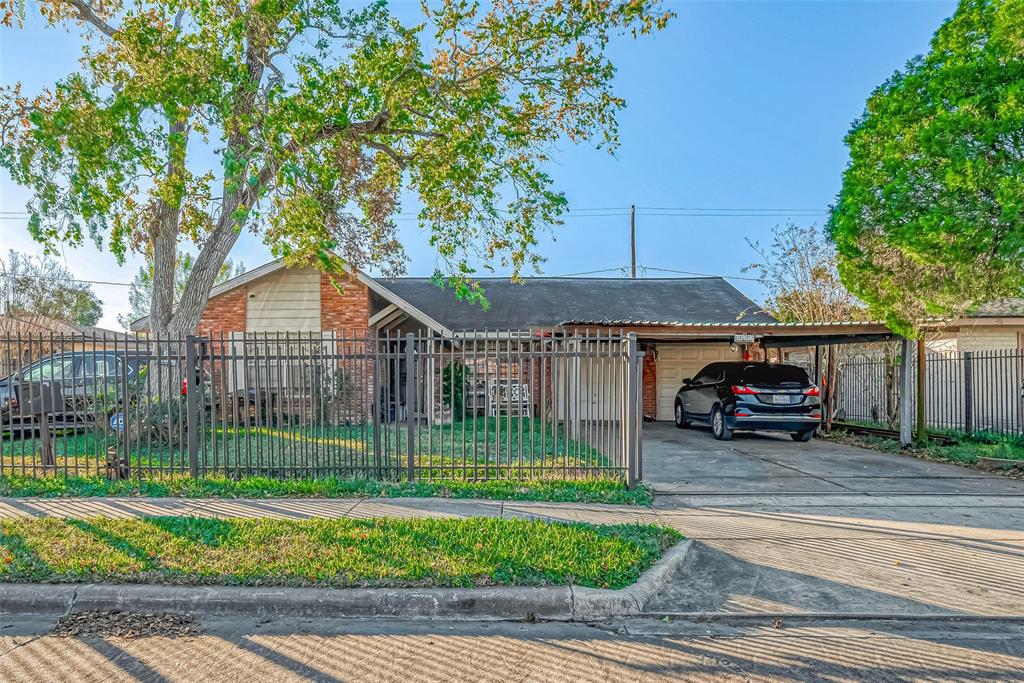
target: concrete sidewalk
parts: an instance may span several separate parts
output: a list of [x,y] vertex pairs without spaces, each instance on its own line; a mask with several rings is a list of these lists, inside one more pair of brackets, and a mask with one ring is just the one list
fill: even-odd
[[98,516],[114,518],[143,517],[174,515],[228,518],[280,518],[284,519],[393,517],[398,518],[443,517],[525,517],[610,524],[619,523],[658,523],[663,515],[659,510],[638,506],[428,498],[278,498],[254,499],[96,497],[92,498],[0,498],[0,519],[31,517],[85,518]]
[[654,508],[592,504],[435,499],[268,499],[254,500],[111,498],[79,499],[0,499],[0,517],[49,516],[59,517],[185,515],[303,519],[317,517],[518,517],[598,523],[661,523],[675,528],[695,541],[681,575],[646,607],[652,613],[794,613],[993,616],[1024,616],[1024,496],[818,494],[788,496],[702,495],[659,497]]

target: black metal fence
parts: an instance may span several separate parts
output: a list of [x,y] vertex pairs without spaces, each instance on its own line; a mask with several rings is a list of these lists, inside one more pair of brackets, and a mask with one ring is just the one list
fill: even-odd
[[[982,351],[947,353],[927,353],[925,360],[925,420],[927,429],[956,431],[969,433],[988,432],[1003,434],[1024,434],[1024,349],[995,349]],[[839,371],[836,418],[841,420],[892,426],[898,425],[901,396],[898,358],[860,358],[844,362]],[[917,389],[915,380],[910,398],[916,407]],[[916,378],[917,360],[911,365],[911,371]]]
[[166,474],[290,477],[344,476],[399,480],[616,477],[633,484],[640,478],[640,360],[635,337],[468,331],[449,338],[435,336],[337,333],[243,334],[172,339],[126,335],[110,337],[35,336],[0,338],[0,360],[10,371],[0,385],[0,474],[37,476],[49,474],[151,477]]

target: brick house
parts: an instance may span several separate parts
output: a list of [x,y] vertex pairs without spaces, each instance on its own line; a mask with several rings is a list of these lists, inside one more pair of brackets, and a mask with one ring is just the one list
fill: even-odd
[[[202,335],[329,333],[365,335],[368,331],[399,336],[410,333],[440,337],[517,338],[582,331],[603,335],[636,332],[644,355],[642,384],[643,414],[650,419],[672,420],[674,395],[684,379],[711,362],[741,358],[752,340],[789,335],[840,334],[846,328],[780,325],[725,279],[714,277],[632,279],[614,278],[529,278],[521,285],[504,278],[482,279],[490,308],[457,300],[452,291],[436,287],[429,277],[374,278],[360,272],[347,275],[338,287],[314,268],[289,268],[276,260],[214,287],[198,328]],[[596,380],[581,378],[579,391],[601,393]],[[856,331],[889,334],[881,325],[865,331],[862,324]],[[146,330],[146,319],[140,319],[131,326],[136,331]],[[525,369],[524,376],[536,374],[536,369]],[[542,380],[533,376],[534,387]]]

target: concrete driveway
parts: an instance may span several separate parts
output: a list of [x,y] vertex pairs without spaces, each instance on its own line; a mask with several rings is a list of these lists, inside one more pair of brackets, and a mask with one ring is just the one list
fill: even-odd
[[805,443],[795,443],[788,435],[769,433],[736,433],[732,441],[716,441],[708,430],[696,427],[680,430],[670,423],[644,424],[644,480],[659,492],[682,494],[827,494],[860,493],[876,495],[903,494],[947,494],[1024,495],[1024,481],[1013,480],[950,464],[936,463],[905,456],[877,452],[818,439]]
[[738,433],[732,442],[718,442],[705,429],[678,430],[672,425],[644,425],[644,478],[659,492],[655,504],[662,519],[697,541],[679,580],[653,602],[653,611],[669,613],[712,612],[804,613],[867,615],[1024,616],[1024,482],[965,468],[819,441],[799,445],[785,436]]

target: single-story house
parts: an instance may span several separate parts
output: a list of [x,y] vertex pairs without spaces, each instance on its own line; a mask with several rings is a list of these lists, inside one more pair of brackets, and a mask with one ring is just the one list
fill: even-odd
[[[372,330],[393,335],[412,333],[450,338],[487,335],[535,335],[540,330],[610,334],[636,332],[643,355],[642,391],[644,416],[661,420],[672,420],[674,396],[682,381],[710,362],[741,358],[755,342],[770,345],[842,342],[857,335],[888,339],[890,332],[878,323],[799,325],[778,323],[747,296],[720,277],[657,278],[653,279],[533,277],[518,285],[507,278],[481,279],[489,305],[486,310],[478,304],[458,300],[452,290],[438,287],[429,277],[374,278],[360,272],[347,274],[337,287],[315,268],[290,268],[276,260],[214,287],[198,328],[202,334],[364,332]],[[132,324],[134,331],[146,331],[145,317]]]

